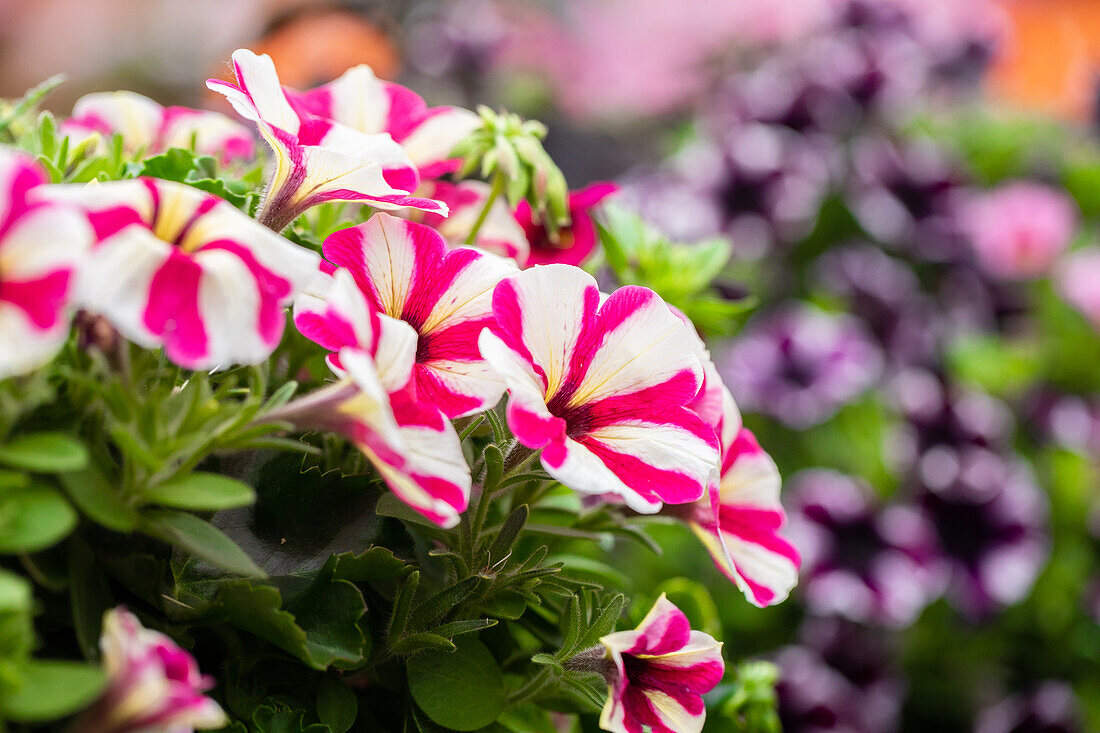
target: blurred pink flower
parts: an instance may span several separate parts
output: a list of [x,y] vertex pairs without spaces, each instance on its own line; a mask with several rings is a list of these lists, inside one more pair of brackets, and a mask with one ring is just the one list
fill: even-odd
[[1056,279],[1058,289],[1064,299],[1088,318],[1097,330],[1100,330],[1100,247],[1091,247],[1073,253],[1063,258],[1056,268]]
[[1060,189],[1028,181],[1008,182],[977,197],[964,207],[963,218],[977,257],[983,269],[995,276],[1010,279],[1039,277],[1048,272],[1054,260],[1069,245],[1077,226],[1077,209],[1072,199]]
[[508,3],[501,6],[512,27],[500,58],[503,65],[527,70],[545,77],[566,113],[578,118],[660,113],[675,109],[706,88],[708,77],[704,63],[736,41],[765,42],[803,35],[828,13],[828,0],[698,0],[687,12],[682,5],[661,0],[606,0],[600,3],[571,1],[560,4],[561,14],[556,17],[529,4]]

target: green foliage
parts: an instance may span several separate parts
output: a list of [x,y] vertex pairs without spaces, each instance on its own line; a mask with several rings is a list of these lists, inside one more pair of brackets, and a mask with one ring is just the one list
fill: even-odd
[[212,156],[198,154],[192,151],[179,148],[173,148],[137,163],[128,164],[127,173],[129,177],[148,176],[186,184],[203,191],[223,198],[236,207],[248,211],[253,198],[251,187],[241,180],[235,179],[227,179],[219,177],[215,160]]
[[730,260],[732,249],[729,240],[718,239],[692,244],[675,243],[637,215],[617,206],[604,206],[604,222],[597,223],[605,257],[619,283],[623,285],[643,285],[654,290],[664,299],[685,313],[702,333],[712,335],[729,334],[733,329],[736,317],[756,305],[752,299],[726,300],[713,286]]
[[504,709],[506,700],[503,675],[499,666],[487,647],[473,638],[464,638],[456,642],[454,651],[427,651],[412,657],[408,663],[409,689],[419,708],[432,720],[451,729],[461,731],[474,731],[493,723]]

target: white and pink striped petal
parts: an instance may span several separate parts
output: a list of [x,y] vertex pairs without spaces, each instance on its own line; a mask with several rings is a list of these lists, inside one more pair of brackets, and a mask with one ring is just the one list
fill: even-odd
[[722,644],[703,632],[693,631],[685,615],[662,594],[636,630],[612,633],[600,639],[614,665],[609,681],[609,694],[600,719],[600,728],[617,733],[641,733],[647,725],[653,733],[699,733],[703,729],[706,713],[702,695],[714,688],[723,678],[725,666],[721,653]]
[[149,98],[131,91],[96,92],[83,96],[75,103],[71,117],[62,123],[61,131],[79,141],[95,133],[108,137],[117,133],[122,137],[124,149],[130,153],[157,153],[173,147],[188,148],[194,143],[196,152],[217,157],[222,164],[251,159],[255,151],[254,137],[247,128],[219,113],[176,106],[166,108]]
[[423,177],[432,178],[456,170],[459,160],[450,158],[451,150],[480,125],[479,117],[468,110],[448,106],[429,108],[423,99],[414,92],[400,85],[378,79],[369,66],[360,65],[350,69],[334,81],[304,93],[291,92],[290,96],[302,108],[313,114],[366,134],[387,133],[402,146]]
[[48,180],[45,171],[28,156],[0,148],[0,378],[28,372],[50,360],[68,337],[73,309],[72,302],[78,270],[92,241],[91,228],[80,212],[72,207],[36,200],[35,195]]
[[280,82],[272,58],[239,48],[232,56],[237,84],[211,78],[206,84],[210,89],[225,95],[238,113],[256,124],[261,135],[273,150],[275,166],[258,218],[265,224],[279,231],[312,206],[329,201],[357,201],[382,209],[414,208],[446,215],[446,206],[411,194],[419,185],[419,174],[403,148],[387,133],[367,134],[337,122],[314,115],[303,108],[292,104]]
[[164,347],[168,359],[188,369],[208,369],[263,362],[279,344],[285,323],[284,308],[316,273],[319,257],[265,228],[223,200],[183,184],[148,178],[84,186],[52,186],[42,192],[43,198],[81,205],[98,237],[78,284],[79,305],[105,317],[127,338],[147,348]]
[[507,411],[508,423],[519,441],[528,448],[541,449],[542,466],[563,484],[583,493],[616,495],[638,512],[654,513],[665,503],[688,503],[698,500],[717,477],[718,443],[712,428],[688,407],[695,398],[703,381],[703,370],[685,326],[652,290],[625,286],[601,302],[595,280],[582,270],[565,264],[532,268],[503,280],[493,293],[494,321],[478,340],[482,354],[507,385],[510,397]]
[[478,334],[492,322],[492,291],[503,278],[516,271],[509,260],[470,248],[448,249],[439,234],[429,227],[379,212],[364,224],[336,232],[323,243],[326,260],[351,273],[362,292],[382,314],[407,322],[418,334],[413,382],[416,399],[439,407],[450,419],[473,414],[495,406],[503,393],[503,384],[483,359],[477,347]]
[[[420,190],[421,195],[445,203],[450,213],[446,218],[437,214],[421,213],[419,220],[435,228],[452,247],[465,245],[485,206],[491,191],[489,184],[479,181],[466,180],[456,183],[441,181],[429,181],[423,184]],[[523,228],[508,205],[506,199],[498,198],[491,206],[489,212],[476,233],[473,245],[479,248],[523,263],[527,261],[530,246]]]
[[722,386],[724,410],[717,427],[723,449],[720,480],[708,492],[709,496],[695,505],[690,517],[690,525],[709,552],[717,567],[738,586],[753,605],[764,607],[784,601],[797,582],[801,560],[798,550],[781,532],[788,520],[780,499],[781,478],[775,462],[760,446],[753,434],[743,426],[737,406],[726,388]]
[[454,526],[468,502],[472,480],[455,429],[437,407],[414,400],[410,383],[416,350],[416,334],[407,323],[379,314],[355,283],[349,270],[339,268],[332,276],[322,275],[299,297],[295,307],[295,323],[304,335],[328,349],[336,349],[329,362],[342,381],[287,405],[278,416],[301,426],[335,431],[348,437],[366,456],[395,495],[430,520],[444,527]]

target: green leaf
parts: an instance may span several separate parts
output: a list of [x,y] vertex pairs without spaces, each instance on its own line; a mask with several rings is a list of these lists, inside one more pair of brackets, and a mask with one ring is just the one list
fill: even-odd
[[420,575],[418,571],[411,572],[398,589],[394,599],[388,629],[388,635],[391,642],[401,637],[407,629],[413,600],[419,583]]
[[498,621],[495,619],[482,619],[466,620],[451,622],[431,629],[431,633],[448,639],[452,639],[457,636],[464,634],[476,632],[497,625]]
[[464,579],[444,589],[430,598],[420,603],[411,616],[410,627],[418,629],[422,629],[444,617],[457,605],[467,598],[478,586],[483,580],[475,575]]
[[5,695],[0,701],[0,712],[9,719],[21,722],[37,722],[53,720],[72,714],[86,706],[99,695],[107,681],[105,673],[96,666],[73,662],[28,660],[17,669],[22,683],[17,691]]
[[287,610],[292,613],[298,626],[306,632],[306,649],[309,661],[317,668],[327,668],[338,660],[350,663],[359,663],[365,656],[367,640],[358,623],[367,611],[362,594],[356,586],[348,581],[331,579],[321,574],[306,592],[296,597],[288,605]]
[[261,577],[265,574],[240,547],[213,525],[191,514],[166,510],[149,511],[143,515],[142,530],[147,533],[237,575]]
[[0,692],[10,683],[17,683],[16,679],[9,679],[5,672],[5,662],[16,662],[26,658],[35,643],[32,621],[32,610],[33,598],[31,585],[26,579],[0,568]]
[[329,733],[329,728],[322,724],[303,724],[303,711],[277,710],[269,706],[261,706],[253,714],[253,723],[256,733]]
[[332,572],[334,577],[355,582],[371,582],[404,577],[413,570],[412,566],[396,557],[388,547],[373,547],[359,554],[347,553],[335,556],[332,561],[334,565]]
[[514,620],[521,617],[527,605],[526,599],[521,593],[510,590],[505,590],[491,596],[480,604],[481,611],[489,616],[509,620]]
[[0,496],[0,553],[14,553],[33,552],[52,546],[69,534],[76,525],[78,518],[76,512],[57,489],[40,484],[33,484],[27,487],[6,490]]
[[127,502],[117,489],[105,475],[92,465],[85,470],[62,474],[60,480],[62,487],[76,506],[93,521],[115,531],[126,533],[134,530],[141,519],[137,510]]
[[491,563],[497,563],[512,553],[513,546],[520,532],[527,521],[529,514],[529,507],[525,503],[515,508],[505,520],[499,533],[489,548],[489,559]]
[[434,633],[425,632],[406,636],[391,646],[391,650],[394,654],[403,655],[411,654],[428,649],[450,653],[456,649],[455,644],[450,640]]
[[89,457],[84,445],[71,436],[61,433],[49,432],[21,435],[4,445],[0,446],[0,463],[25,470],[43,473],[61,473],[80,470],[87,465]]
[[214,473],[195,472],[146,489],[142,493],[144,497],[155,503],[174,508],[212,511],[250,505],[255,501],[256,495],[251,486],[232,478]]
[[455,652],[425,652],[409,659],[407,667],[409,688],[416,703],[429,718],[440,725],[459,731],[473,731],[493,723],[504,709],[506,700],[503,675],[491,652],[475,638],[465,637],[457,641]]
[[114,604],[107,580],[92,549],[78,534],[69,545],[70,606],[76,638],[86,659],[93,660],[99,657],[99,643],[103,614]]
[[354,692],[349,686],[332,676],[326,676],[319,683],[317,693],[317,713],[320,721],[334,733],[346,733],[353,725],[358,713],[358,701]]

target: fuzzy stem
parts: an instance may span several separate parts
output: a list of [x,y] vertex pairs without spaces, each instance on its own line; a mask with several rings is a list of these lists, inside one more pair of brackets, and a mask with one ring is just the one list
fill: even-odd
[[475,243],[477,235],[489,215],[492,206],[504,189],[505,178],[498,169],[493,175],[491,190],[479,215],[471,229],[464,244],[471,245]]

